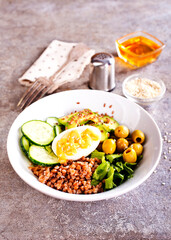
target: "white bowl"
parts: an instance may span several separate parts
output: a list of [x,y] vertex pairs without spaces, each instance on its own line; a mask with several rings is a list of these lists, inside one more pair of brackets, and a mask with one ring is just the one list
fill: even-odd
[[[151,116],[141,107],[125,98],[115,94],[101,91],[91,90],[74,90],[70,91],[67,91],[54,94],[44,98],[34,103],[21,112],[12,125],[7,140],[7,152],[12,166],[18,175],[29,185],[39,191],[45,194],[56,198],[74,201],[94,201],[112,198],[123,194],[132,190],[144,182],[152,173],[156,167],[159,161],[162,149],[162,143],[160,131],[157,125]],[[116,188],[112,189],[112,190],[101,193],[89,195],[77,194],[70,194],[53,189],[44,184],[40,183],[28,167],[30,164],[28,160],[22,152],[19,145],[20,131],[21,125],[28,120],[37,119],[45,120],[48,116],[55,116],[60,117],[69,113],[75,110],[80,110],[85,108],[88,108],[94,111],[98,111],[100,113],[106,113],[110,115],[114,110],[114,117],[119,123],[127,125],[131,131],[138,129],[142,130],[146,136],[146,142],[144,146],[144,153],[143,158],[134,173],[134,177],[128,180]],[[104,108],[104,102],[106,105]]]
[[[164,95],[166,90],[166,89],[165,85],[163,81],[153,76],[147,76],[143,74],[133,74],[125,79],[122,85],[122,90],[124,95],[129,99],[141,105],[142,106],[147,106],[159,101]],[[161,90],[160,94],[155,97],[151,98],[146,98],[148,99],[137,97],[136,97],[132,95],[128,92],[126,88],[126,84],[130,81],[137,78],[143,78],[151,80],[156,82],[160,85],[161,89]]]

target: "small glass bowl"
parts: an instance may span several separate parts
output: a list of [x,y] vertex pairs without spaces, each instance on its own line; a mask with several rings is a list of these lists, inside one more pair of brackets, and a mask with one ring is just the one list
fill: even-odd
[[[147,106],[154,103],[158,101],[164,96],[166,89],[165,85],[163,81],[154,77],[149,76],[145,76],[142,74],[133,74],[125,79],[122,85],[122,89],[124,96],[133,101],[137,103],[142,106]],[[160,94],[155,97],[151,98],[144,98],[136,97],[130,94],[126,88],[126,84],[130,81],[137,78],[143,78],[151,80],[156,82],[160,85],[161,89],[161,90]]]
[[[157,59],[161,53],[165,46],[163,42],[162,42],[158,39],[150,34],[143,31],[136,31],[138,32],[131,33],[124,36],[115,41],[118,56],[126,62],[133,66],[138,68],[150,63],[151,63],[157,60]],[[136,54],[133,52],[127,49],[123,44],[124,42],[137,37],[143,37],[150,41],[151,43],[153,42],[156,46],[157,47],[155,50],[142,54]],[[137,41],[136,39],[135,42]]]

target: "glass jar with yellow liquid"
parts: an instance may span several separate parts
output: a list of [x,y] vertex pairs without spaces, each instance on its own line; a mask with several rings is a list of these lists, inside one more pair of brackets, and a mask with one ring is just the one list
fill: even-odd
[[141,31],[133,33],[132,33],[125,36],[117,40],[116,41],[116,46],[118,54],[119,57],[133,66],[137,67],[141,67],[147,64],[154,62],[158,58],[162,51],[165,46],[162,42],[153,36],[145,32]]

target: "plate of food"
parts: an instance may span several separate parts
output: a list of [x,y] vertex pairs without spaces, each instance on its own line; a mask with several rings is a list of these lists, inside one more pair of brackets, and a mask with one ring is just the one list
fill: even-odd
[[9,159],[12,166],[15,171],[28,185],[45,194],[55,198],[73,201],[96,201],[116,197],[126,193],[132,190],[144,182],[152,173],[155,169],[160,159],[162,148],[162,140],[160,131],[157,125],[151,116],[142,108],[138,105],[123,97],[115,94],[102,91],[90,90],[72,90],[58,93],[48,96],[34,103],[21,112],[12,125],[9,132],[7,142],[7,150]]

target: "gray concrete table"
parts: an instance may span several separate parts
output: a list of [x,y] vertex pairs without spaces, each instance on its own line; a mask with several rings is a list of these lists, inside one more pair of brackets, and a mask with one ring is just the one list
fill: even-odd
[[[171,210],[169,201],[170,188],[169,184],[170,168],[170,158],[169,153],[171,126],[170,120],[171,106],[170,92],[171,88],[170,72],[171,64],[171,37],[170,33],[171,25],[171,6],[169,0],[152,0],[146,1],[122,0],[68,1],[43,0],[37,1],[30,0],[6,1],[1,0],[0,15],[0,102],[0,112],[1,116],[0,125],[1,147],[0,164],[1,169],[0,178],[0,239],[5,240],[57,240],[73,239],[80,240],[96,240],[123,239],[130,240],[148,239],[167,240],[171,239],[171,227],[170,222]],[[121,85],[125,77],[133,73],[142,72],[148,74],[154,74],[165,82],[167,89],[165,96],[159,103],[146,109],[154,118],[161,130],[162,135],[167,140],[163,141],[163,152],[157,169],[148,180],[136,189],[122,196],[106,201],[87,203],[68,202],[51,198],[33,189],[23,182],[14,171],[9,162],[6,150],[6,139],[10,126],[19,113],[16,106],[19,99],[26,89],[17,82],[22,73],[31,65],[43,50],[53,39],[75,42],[83,42],[98,51],[102,50],[116,54],[114,40],[126,34],[137,30],[143,30],[152,34],[160,39],[166,44],[166,48],[158,60],[154,63],[138,70],[130,70],[116,58],[116,87],[113,92],[122,95]],[[86,70],[81,78],[73,84],[63,86],[58,91],[66,89],[87,88],[88,74]]]

